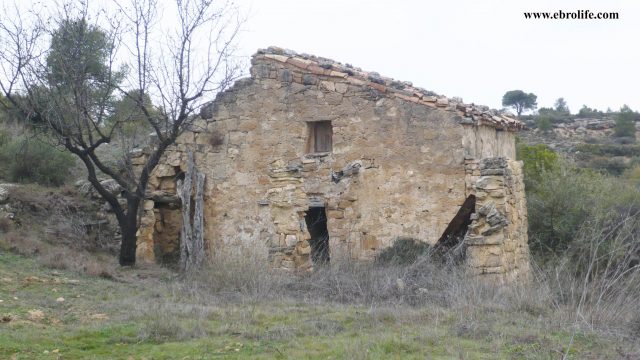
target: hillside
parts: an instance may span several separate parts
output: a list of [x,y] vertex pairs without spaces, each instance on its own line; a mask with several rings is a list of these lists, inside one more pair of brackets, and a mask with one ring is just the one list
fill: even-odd
[[[582,117],[578,115],[565,117],[562,121],[551,122],[548,129],[542,130],[537,127],[538,117],[525,117],[528,128],[518,134],[520,141],[526,145],[545,144],[552,150],[560,153],[569,159],[575,161],[578,166],[584,168],[591,168],[604,171],[614,175],[621,175],[626,171],[632,171],[640,162],[640,147],[633,137],[615,137],[615,115],[606,115],[599,117]],[[640,140],[640,122],[636,122],[635,138]]]

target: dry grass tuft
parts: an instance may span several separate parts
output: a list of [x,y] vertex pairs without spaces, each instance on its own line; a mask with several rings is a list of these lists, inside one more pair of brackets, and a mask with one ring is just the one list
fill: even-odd
[[7,233],[11,231],[13,227],[13,225],[12,221],[8,218],[0,218],[0,233]]
[[[640,330],[637,310],[640,306],[640,287],[640,269],[630,269],[621,279],[618,272],[615,279],[603,274],[585,281],[560,265],[545,269],[535,268],[533,279],[526,283],[497,287],[468,276],[465,267],[444,263],[425,254],[409,265],[333,261],[330,266],[318,267],[312,272],[294,273],[271,269],[266,257],[226,254],[216,254],[202,271],[168,284],[173,303],[186,303],[207,307],[213,304],[257,304],[269,302],[317,305],[337,304],[365,306],[371,309],[393,309],[385,312],[376,311],[370,321],[393,323],[397,321],[431,321],[410,315],[408,320],[402,314],[409,309],[420,309],[434,315],[441,311],[457,314],[450,330],[457,336],[477,339],[494,336],[493,329],[482,314],[517,314],[517,318],[545,319],[550,325],[616,334],[625,337],[635,336]],[[341,330],[326,322],[307,331],[336,332]],[[278,336],[277,332],[287,333],[291,329],[280,329],[268,336]]]

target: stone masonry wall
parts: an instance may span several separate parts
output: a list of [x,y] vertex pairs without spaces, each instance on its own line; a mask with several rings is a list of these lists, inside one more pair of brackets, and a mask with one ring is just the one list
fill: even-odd
[[[468,163],[478,157],[511,156],[513,132],[504,128],[513,121],[478,112],[472,107],[453,106],[445,99],[412,100],[386,90],[376,78],[368,82],[324,68],[305,69],[298,63],[290,64],[285,56],[278,59],[259,54],[254,57],[250,78],[241,80],[202,110],[202,118],[169,149],[152,175],[138,237],[138,256],[141,261],[157,261],[166,249],[174,248],[172,216],[162,216],[169,211],[153,199],[175,198],[175,185],[186,165],[186,151],[194,152],[196,165],[206,174],[205,197],[205,239],[210,253],[225,249],[254,252],[269,257],[275,267],[290,269],[311,267],[309,233],[305,223],[305,214],[311,206],[325,206],[331,259],[372,259],[381,249],[391,245],[399,237],[409,237],[435,244],[469,194],[480,192],[473,186]],[[332,129],[332,152],[313,153],[311,143],[311,129],[316,121],[329,121]],[[143,163],[144,153],[135,155],[133,163]],[[511,197],[524,196],[515,185]],[[493,126],[502,126],[502,135]],[[513,207],[522,206],[516,199]]]
[[472,216],[472,221],[465,239],[467,263],[474,275],[486,275],[484,278],[496,283],[504,283],[516,280],[527,280],[530,274],[527,229],[527,213],[522,172],[522,162],[498,157],[479,160],[467,160],[467,171],[469,182],[476,197],[476,211]]

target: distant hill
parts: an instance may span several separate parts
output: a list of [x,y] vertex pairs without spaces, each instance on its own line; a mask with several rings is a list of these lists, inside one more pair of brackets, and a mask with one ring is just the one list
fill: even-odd
[[526,145],[544,144],[553,150],[576,162],[578,166],[602,170],[615,175],[620,175],[626,171],[640,165],[640,142],[635,141],[640,138],[640,121],[635,121],[636,133],[635,137],[615,137],[615,130],[616,126],[615,113],[601,118],[583,117],[574,115],[568,116],[560,121],[553,121],[544,132],[536,126],[539,121],[539,116],[531,116],[523,119],[529,128],[519,133],[519,140]]

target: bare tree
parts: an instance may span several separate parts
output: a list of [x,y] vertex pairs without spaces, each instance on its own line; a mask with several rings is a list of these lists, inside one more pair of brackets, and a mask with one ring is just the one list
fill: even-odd
[[[140,208],[151,173],[168,147],[172,145],[180,134],[191,127],[200,106],[212,95],[227,88],[242,72],[234,57],[236,39],[242,22],[236,9],[228,3],[209,0],[178,0],[165,13],[177,15],[175,21],[162,19],[158,0],[132,0],[128,3],[118,3],[115,8],[91,9],[87,4],[73,5],[70,1],[49,21],[34,12],[20,12],[0,19],[0,88],[12,107],[20,111],[29,121],[57,139],[58,144],[77,156],[87,168],[88,180],[114,211],[122,234],[122,240],[119,260],[121,265],[135,265],[136,236]],[[99,150],[114,141],[128,119],[121,116],[111,122],[114,101],[124,98],[135,106],[137,122],[140,117],[152,128],[156,141],[141,172],[133,173],[128,151],[123,151],[120,162],[107,161]],[[125,202],[120,203],[118,196],[101,182],[102,175],[112,179],[121,187]],[[150,107],[148,98],[157,103],[157,107]]]

